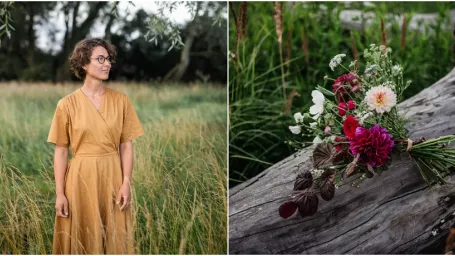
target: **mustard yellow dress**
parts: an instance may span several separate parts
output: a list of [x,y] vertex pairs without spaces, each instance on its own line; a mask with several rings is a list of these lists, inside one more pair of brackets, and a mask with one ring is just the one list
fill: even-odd
[[119,152],[119,144],[130,141],[144,134],[140,121],[132,104],[127,96],[123,93],[106,87],[103,99],[98,110],[84,93],[79,88],[59,101],[53,119],[47,141],[58,145],[71,147],[73,155],[65,175],[65,192],[69,205],[69,214],[68,218],[55,217],[53,248],[53,254],[134,254],[132,213],[130,207],[122,212],[116,202],[118,192],[121,187],[123,177]]

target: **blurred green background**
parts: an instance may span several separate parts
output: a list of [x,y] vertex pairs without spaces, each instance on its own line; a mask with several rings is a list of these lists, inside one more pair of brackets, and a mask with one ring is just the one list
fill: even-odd
[[[453,36],[454,28],[450,10],[455,10],[455,2],[282,2],[282,25],[277,24],[275,2],[230,2],[229,7],[229,79],[229,186],[232,187],[254,176],[296,151],[284,142],[293,136],[287,127],[294,124],[292,114],[296,112],[306,112],[312,104],[311,92],[318,84],[332,90],[332,83],[323,79],[326,74],[333,79],[344,73],[342,69],[331,71],[328,64],[335,54],[345,53],[344,63],[346,67],[358,55],[360,72],[364,71],[363,52],[370,44],[380,44],[382,39],[381,26],[381,19],[384,20],[387,46],[392,48],[393,61],[401,64],[404,70],[404,80],[413,80],[411,85],[404,94],[404,99],[411,97],[446,75],[454,67],[454,52],[455,48]],[[359,22],[371,14],[369,21],[364,23],[364,30],[348,29],[340,18],[348,10],[360,10],[362,15],[349,18],[354,22]],[[409,24],[422,13],[435,15],[432,23],[422,22]],[[282,32],[282,44],[278,42],[277,30]],[[417,25],[422,29],[413,29]]]

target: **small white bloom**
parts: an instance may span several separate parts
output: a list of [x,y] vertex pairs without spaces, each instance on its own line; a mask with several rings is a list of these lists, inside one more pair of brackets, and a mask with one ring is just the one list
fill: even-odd
[[335,141],[336,137],[337,136],[333,135],[329,137],[329,140],[333,142]]
[[342,60],[342,58],[346,56],[345,54],[338,54],[332,58],[329,64],[329,65],[333,72],[334,70],[334,68],[341,64]]
[[372,64],[374,65],[371,65],[366,68],[364,73],[368,76],[372,74],[374,71],[375,73],[377,69],[377,65],[376,64]]
[[381,86],[374,87],[369,90],[366,94],[365,100],[370,110],[374,110],[378,113],[380,113],[389,112],[393,106],[395,106],[397,102],[397,98],[395,93],[389,88],[381,85]]
[[313,118],[316,121],[323,112],[324,108],[324,99],[325,101],[324,95],[320,92],[316,90],[313,90],[311,95],[313,99],[312,100],[314,104],[315,105],[311,106],[309,111],[311,115],[313,115],[312,119]]
[[313,169],[311,172],[313,176],[313,178],[319,178],[322,174],[324,171],[324,170],[317,169]]
[[313,123],[309,123],[311,129],[312,128],[313,128],[317,126],[317,122],[311,122]]
[[402,69],[400,65],[394,65],[392,68],[392,74],[393,76],[397,76],[401,74],[402,73]]
[[300,134],[301,132],[301,127],[299,126],[289,126],[290,131],[294,134]]
[[323,142],[321,138],[318,136],[316,136],[313,141],[314,144],[318,144]]
[[299,112],[298,112],[294,114],[294,116],[296,123],[302,123],[304,119],[304,116]]
[[363,125],[364,121],[369,117],[374,114],[370,112],[369,112],[365,114],[360,118],[359,123],[361,125]]

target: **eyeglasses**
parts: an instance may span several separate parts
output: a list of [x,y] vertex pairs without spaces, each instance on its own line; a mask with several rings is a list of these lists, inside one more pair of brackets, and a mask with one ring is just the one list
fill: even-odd
[[92,59],[97,59],[100,64],[104,64],[105,60],[108,60],[110,64],[112,64],[116,62],[112,60],[111,59],[108,55],[108,57],[105,57],[101,55],[95,58],[89,58]]

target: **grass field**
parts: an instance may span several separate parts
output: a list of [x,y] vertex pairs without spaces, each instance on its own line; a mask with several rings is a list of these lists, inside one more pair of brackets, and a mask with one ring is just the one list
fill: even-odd
[[[133,206],[137,254],[227,254],[227,147],[226,88],[222,86],[211,86],[193,85],[189,86],[165,85],[116,84],[110,83],[109,87],[126,93],[134,104],[146,134],[134,142],[135,156],[133,175]],[[55,184],[53,174],[53,145],[46,142],[51,122],[58,100],[78,88],[81,84],[54,86],[47,84],[0,84],[0,254],[51,254],[55,213]]]

